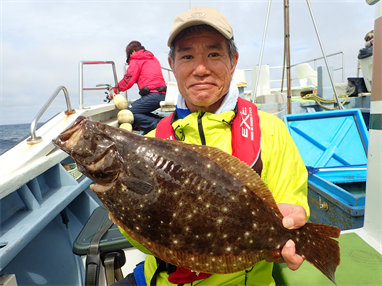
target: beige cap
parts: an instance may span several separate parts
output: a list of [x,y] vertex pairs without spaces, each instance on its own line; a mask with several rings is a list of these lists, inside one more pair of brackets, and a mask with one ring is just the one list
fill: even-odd
[[233,39],[233,30],[230,24],[225,16],[218,10],[214,8],[210,7],[200,6],[196,6],[187,11],[181,13],[176,16],[174,20],[173,25],[170,32],[168,42],[168,46],[170,47],[172,42],[177,35],[184,29],[191,26],[197,25],[206,24],[211,26],[221,33],[222,35],[228,39]]

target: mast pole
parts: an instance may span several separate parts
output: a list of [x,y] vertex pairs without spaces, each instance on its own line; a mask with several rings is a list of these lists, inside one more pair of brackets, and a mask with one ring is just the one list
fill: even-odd
[[286,64],[287,85],[287,104],[288,114],[292,113],[291,92],[291,78],[290,57],[290,44],[289,23],[289,0],[284,0],[284,17],[285,25],[284,23],[285,29],[285,44]]

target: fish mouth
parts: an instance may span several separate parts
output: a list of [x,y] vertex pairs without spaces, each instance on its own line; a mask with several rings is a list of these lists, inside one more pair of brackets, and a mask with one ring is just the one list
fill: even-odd
[[64,150],[65,151],[75,145],[81,137],[85,131],[83,127],[82,129],[84,123],[86,122],[87,118],[83,116],[79,116],[74,123],[72,127],[68,128],[67,130],[63,132],[56,138],[52,140],[52,143],[57,147]]
[[89,186],[91,190],[95,193],[104,193],[106,192],[114,186],[114,182],[112,182],[112,183],[104,185],[100,184],[96,183],[98,184],[92,184]]

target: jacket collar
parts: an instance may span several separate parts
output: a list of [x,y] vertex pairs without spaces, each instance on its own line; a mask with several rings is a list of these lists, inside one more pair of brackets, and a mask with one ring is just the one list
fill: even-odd
[[[237,103],[239,95],[238,89],[233,81],[234,80],[231,80],[230,87],[228,92],[225,96],[222,103],[218,109],[215,113],[216,114],[220,114],[229,111],[235,110]],[[179,92],[178,96],[176,108],[178,118],[182,119],[188,115],[192,113],[191,112],[186,105],[186,103],[184,98]]]

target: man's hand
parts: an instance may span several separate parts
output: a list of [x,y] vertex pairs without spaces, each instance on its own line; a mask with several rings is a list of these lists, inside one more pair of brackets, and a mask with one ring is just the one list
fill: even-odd
[[[305,209],[301,206],[282,203],[281,202],[278,206],[280,210],[284,217],[283,222],[284,227],[290,229],[296,229],[301,227],[306,224],[307,215]],[[288,240],[281,252],[282,259],[276,260],[266,260],[269,262],[286,263],[288,267],[292,270],[297,270],[303,262],[303,258],[299,255],[295,253],[295,244],[292,240]]]
[[114,91],[111,89],[109,93],[109,97],[108,97],[111,101],[114,97]]

